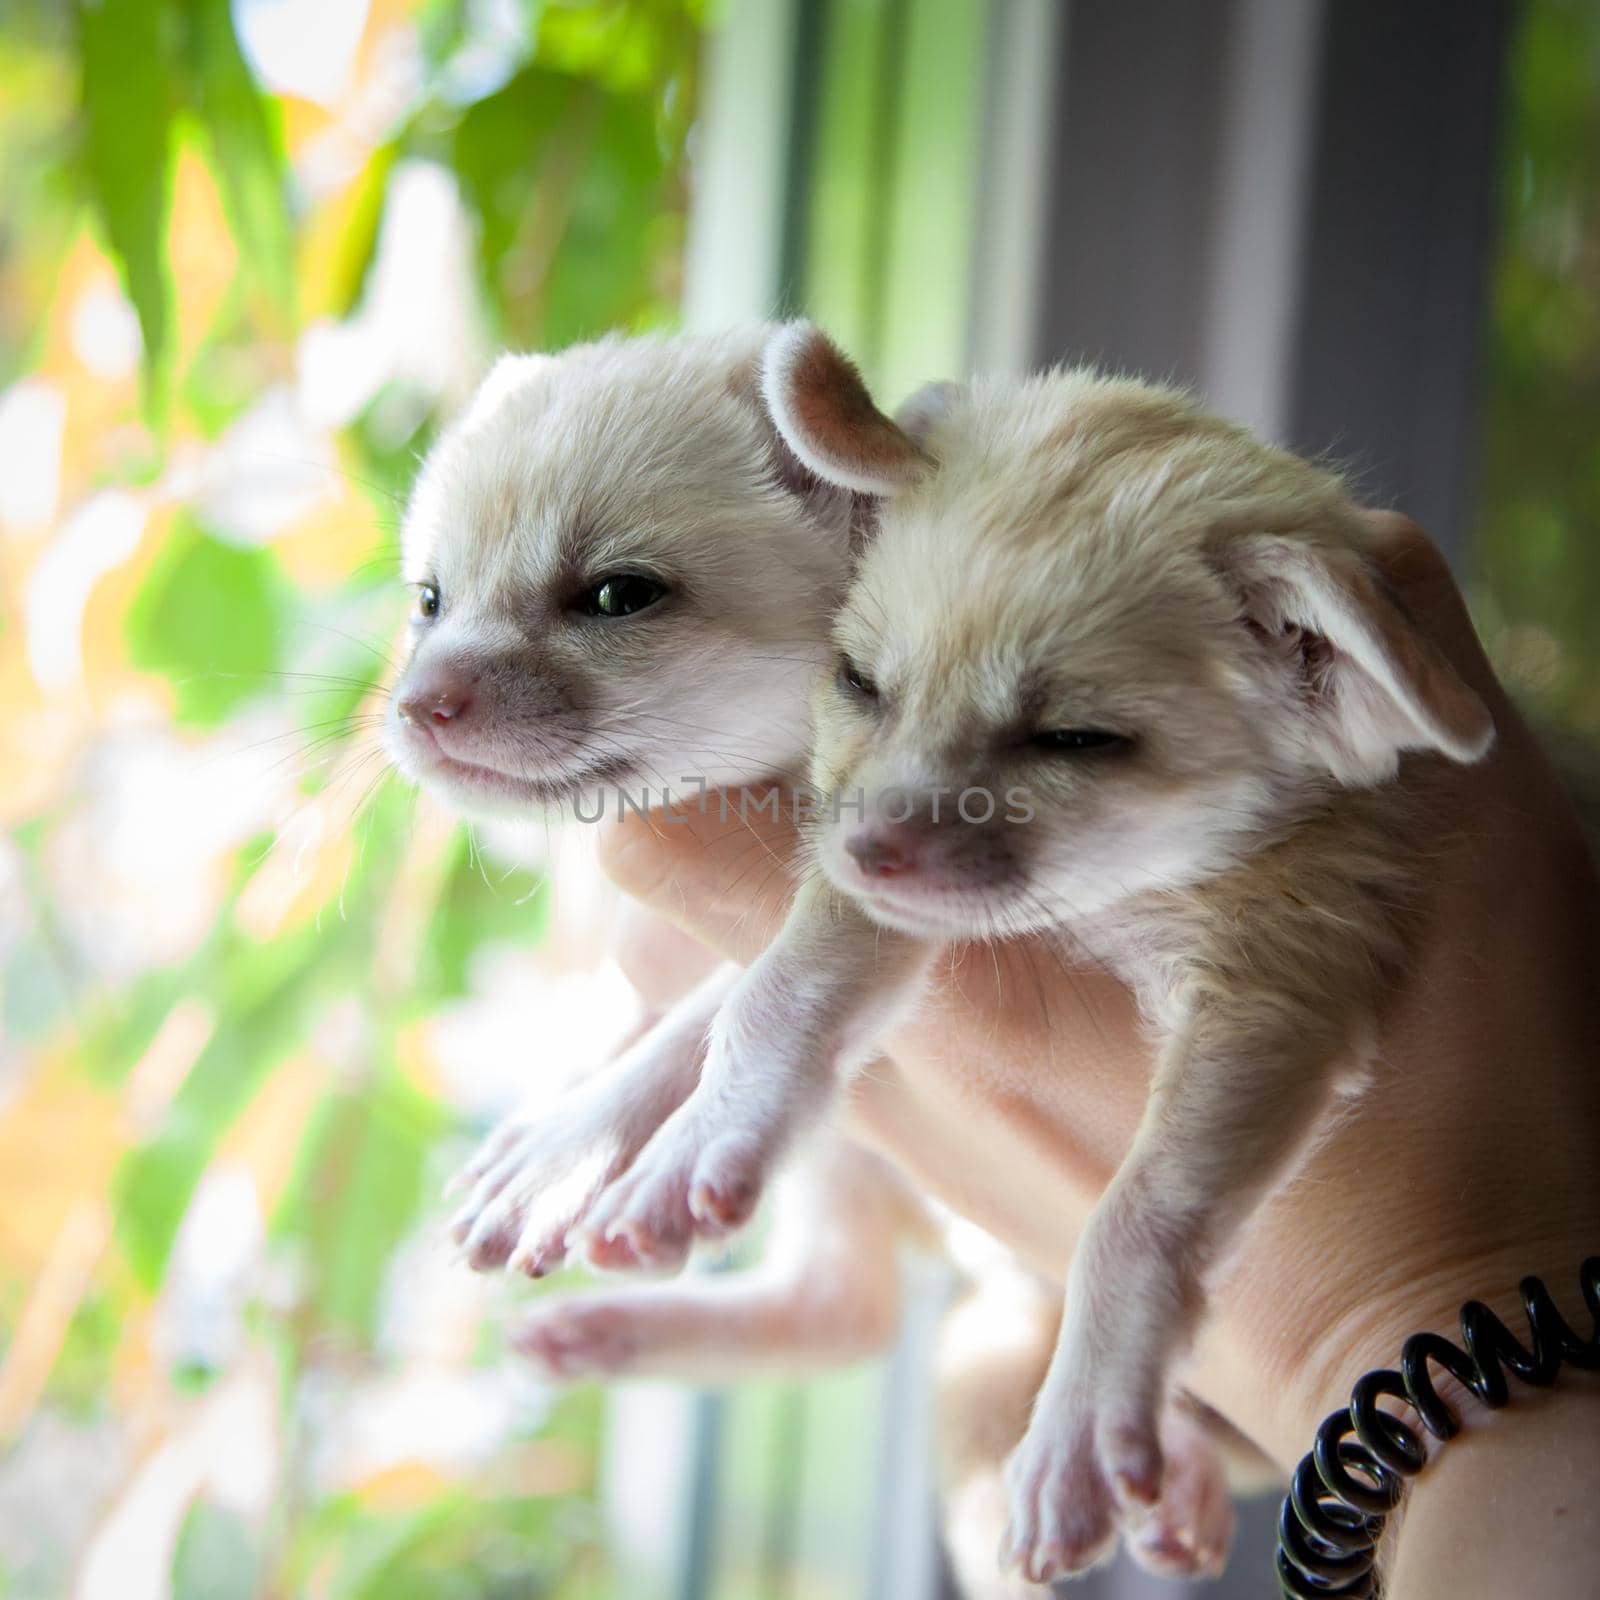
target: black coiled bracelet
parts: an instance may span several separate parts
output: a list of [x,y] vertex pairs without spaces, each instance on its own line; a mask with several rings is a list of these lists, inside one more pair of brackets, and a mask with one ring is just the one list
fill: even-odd
[[1519,1292],[1531,1332],[1532,1351],[1526,1350],[1488,1307],[1475,1300],[1462,1305],[1460,1320],[1464,1349],[1432,1331],[1413,1334],[1403,1346],[1399,1371],[1379,1369],[1367,1373],[1354,1384],[1348,1409],[1331,1414],[1318,1429],[1314,1446],[1295,1471],[1279,1517],[1276,1566],[1285,1600],[1363,1600],[1376,1594],[1375,1551],[1388,1517],[1400,1500],[1406,1480],[1420,1472],[1427,1460],[1421,1436],[1377,1403],[1385,1397],[1407,1403],[1436,1440],[1450,1440],[1459,1430],[1459,1421],[1435,1390],[1427,1364],[1436,1363],[1493,1410],[1509,1398],[1504,1367],[1528,1385],[1551,1386],[1564,1362],[1580,1370],[1600,1369],[1600,1256],[1590,1256],[1580,1266],[1581,1291],[1596,1328],[1587,1340],[1573,1333],[1540,1278],[1522,1279]]

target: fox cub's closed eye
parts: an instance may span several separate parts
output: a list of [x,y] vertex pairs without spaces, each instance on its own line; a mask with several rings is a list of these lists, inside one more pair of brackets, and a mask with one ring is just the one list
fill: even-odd
[[1044,752],[1068,754],[1125,747],[1132,742],[1127,736],[1109,730],[1095,729],[1050,729],[1039,731],[1030,737],[1029,743]]
[[857,696],[872,700],[879,698],[879,689],[875,682],[846,655],[841,655],[839,663],[838,674],[840,683],[848,690]]
[[607,577],[584,592],[579,598],[576,608],[589,615],[610,620],[630,616],[655,604],[668,593],[665,585],[643,574],[619,573]]

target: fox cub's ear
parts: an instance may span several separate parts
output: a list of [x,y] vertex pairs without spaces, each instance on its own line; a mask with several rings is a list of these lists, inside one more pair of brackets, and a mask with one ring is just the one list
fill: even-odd
[[1380,781],[1392,774],[1403,751],[1429,750],[1466,765],[1485,756],[1496,734],[1486,706],[1397,603],[1366,554],[1339,544],[1321,546],[1275,535],[1249,535],[1230,542],[1223,565],[1242,595],[1246,615],[1267,635],[1291,636],[1301,643],[1296,657],[1305,676],[1305,703],[1313,724],[1313,746],[1339,781],[1358,784]]
[[469,432],[481,427],[512,394],[531,390],[543,380],[547,381],[559,367],[558,357],[535,352],[526,354],[508,353],[498,358],[480,384],[459,419],[459,427]]
[[929,441],[945,417],[967,393],[961,384],[945,381],[927,384],[908,397],[896,410],[893,420],[922,451],[937,456],[938,451],[930,449]]
[[808,469],[829,483],[861,493],[887,495],[920,479],[929,469],[929,462],[908,434],[877,408],[856,368],[815,325],[799,320],[779,328],[769,340],[762,359],[761,390],[770,415],[785,444]]

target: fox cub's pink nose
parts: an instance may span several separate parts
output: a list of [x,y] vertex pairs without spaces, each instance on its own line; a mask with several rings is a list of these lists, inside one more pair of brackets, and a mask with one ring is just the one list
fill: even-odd
[[419,726],[430,723],[442,725],[462,716],[470,706],[473,681],[465,675],[447,672],[437,672],[429,674],[408,688],[396,707],[401,718]]
[[863,833],[850,838],[846,843],[846,850],[855,860],[863,873],[869,876],[892,876],[914,870],[917,864],[915,847],[907,836],[879,833]]

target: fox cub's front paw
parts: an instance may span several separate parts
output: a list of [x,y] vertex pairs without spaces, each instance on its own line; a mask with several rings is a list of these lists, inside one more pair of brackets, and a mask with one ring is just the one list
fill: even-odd
[[1129,1552],[1140,1565],[1160,1576],[1177,1579],[1218,1578],[1225,1568],[1236,1522],[1223,1463],[1214,1444],[1197,1421],[1173,1406],[1162,1421],[1161,1446],[1164,1459],[1161,1494],[1154,1509],[1127,1534]]
[[738,1228],[752,1216],[765,1181],[768,1156],[759,1138],[749,1130],[714,1124],[690,1102],[663,1126],[628,1169],[604,1191],[574,1232],[574,1240],[591,1264],[603,1268],[638,1266],[671,1271],[682,1265],[695,1238],[720,1239]]
[[470,1196],[451,1219],[449,1230],[471,1266],[480,1271],[506,1267],[538,1277],[562,1265],[566,1232],[612,1175],[626,1165],[625,1141],[616,1128],[586,1127],[558,1110],[539,1120],[510,1120],[495,1132],[457,1182],[471,1184]]
[[506,1266],[538,1278],[564,1264],[567,1236],[609,1184],[627,1169],[692,1087],[697,1051],[682,1061],[683,1046],[676,1046],[670,1060],[659,1045],[654,1058],[642,1054],[650,1045],[645,1039],[592,1082],[580,1085],[538,1117],[510,1117],[488,1139],[452,1187],[469,1186],[469,1197],[450,1220],[450,1232],[474,1268],[484,1270]]
[[1109,1479],[1097,1455],[1093,1409],[1058,1402],[1042,1394],[1031,1425],[1007,1464],[1005,1475],[1011,1516],[1000,1555],[1004,1567],[1016,1567],[1029,1582],[1042,1585],[1087,1570],[1113,1554],[1117,1532],[1117,1509]]
[[1171,1578],[1215,1577],[1225,1564],[1235,1520],[1220,1459],[1198,1424],[1170,1404],[1159,1419],[1134,1402],[1119,1403],[1088,1387],[1043,1393],[1030,1426],[1006,1469],[1012,1517],[1001,1557],[1035,1582],[1045,1583],[1083,1571],[1112,1555],[1121,1530],[1135,1559],[1152,1572]]

